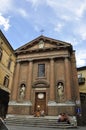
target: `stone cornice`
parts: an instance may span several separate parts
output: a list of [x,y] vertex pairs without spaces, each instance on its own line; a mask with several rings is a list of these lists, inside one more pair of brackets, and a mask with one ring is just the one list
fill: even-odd
[[51,38],[47,37],[43,35],[42,35],[38,37],[29,42],[15,50],[15,51],[27,49],[28,47],[32,47],[33,45],[38,44],[39,41],[40,43],[40,39],[41,40],[45,42],[48,42],[52,44],[54,44],[59,46],[63,45],[61,46],[66,46],[64,45],[72,47],[71,43],[70,43],[63,41]]
[[33,57],[35,58],[31,57],[33,58],[20,59],[20,58],[15,61],[18,62],[28,62],[36,60],[44,60],[57,59],[61,59],[70,58],[70,56],[65,54],[65,55],[54,56],[50,56],[49,58],[49,56],[43,57]]
[[52,51],[63,50],[67,50],[65,49],[73,51],[72,50],[70,46],[58,46],[56,47],[49,48],[45,47],[47,48],[43,47],[45,48],[40,48],[29,50],[19,50],[15,51],[16,56],[17,55],[24,54],[28,54],[29,52],[29,54],[33,53],[46,52],[50,51],[48,52]]
[[10,107],[11,105],[14,106],[32,106],[32,105],[31,101],[23,102],[10,101],[9,103]]
[[32,88],[37,88],[35,87],[40,88],[49,87],[49,83],[48,82],[44,80],[42,80],[34,82],[32,86],[34,87]]

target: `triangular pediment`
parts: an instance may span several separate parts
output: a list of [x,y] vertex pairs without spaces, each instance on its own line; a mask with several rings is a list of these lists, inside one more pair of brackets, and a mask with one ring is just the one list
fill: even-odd
[[31,51],[35,50],[34,51],[38,50],[42,49],[40,50],[45,49],[50,49],[63,47],[67,48],[65,47],[69,47],[72,45],[70,44],[69,43],[58,40],[57,40],[43,36],[42,34],[40,37],[39,35],[39,37],[35,39],[30,42],[29,42],[23,46],[22,46],[16,50],[15,49],[16,54],[18,52],[27,51]]

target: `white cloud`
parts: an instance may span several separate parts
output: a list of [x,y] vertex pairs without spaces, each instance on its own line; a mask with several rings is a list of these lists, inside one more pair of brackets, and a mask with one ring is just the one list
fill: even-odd
[[82,0],[82,2],[79,6],[79,8],[77,8],[75,14],[76,12],[76,16],[81,17],[83,16],[85,11],[86,11],[86,1],[83,2]]
[[86,40],[86,26],[83,27],[85,28],[81,27],[79,28],[78,32],[81,37],[82,40]]
[[75,38],[73,38],[72,44],[75,46],[79,44],[79,40],[78,40]]
[[83,58],[83,60],[79,58],[77,58],[76,61],[77,68],[78,67],[86,66],[86,62]]
[[8,15],[6,18],[6,16],[9,12],[10,11],[13,9],[13,1],[15,0],[0,0],[0,27],[3,27],[6,32],[9,28],[10,26],[10,19],[8,17],[7,19]]
[[79,50],[81,51],[77,51],[76,54],[76,62],[78,67],[82,66],[86,66],[86,50]]
[[36,24],[34,27],[35,31],[39,32],[39,28]]
[[[15,14],[15,13],[19,13],[22,17],[27,17],[28,15],[27,12],[25,11],[25,8],[18,7],[16,0],[0,0],[0,3],[2,3],[0,7],[0,12],[1,14],[6,14],[9,13],[9,11],[12,13]],[[22,3],[22,2],[21,3]],[[22,4],[21,5],[22,5]]]
[[56,24],[54,29],[56,32],[60,32],[62,29],[64,25],[61,23],[57,23],[59,24]]
[[[73,46],[73,47],[78,45],[79,43],[79,42],[75,37],[71,37],[67,40],[64,40],[67,42],[72,44]],[[69,39],[70,39],[70,40],[69,41]]]
[[23,9],[21,8],[20,7],[17,11],[22,17],[27,18],[28,16],[27,12]]
[[13,5],[13,0],[0,0],[0,13],[4,14],[8,12],[8,11],[12,9]]
[[64,0],[56,1],[58,0],[46,0],[47,4],[52,8],[58,17],[68,21],[69,20],[73,20],[71,21],[76,20],[80,18],[81,18],[86,10],[86,0],[83,1],[79,0],[74,0],[74,2],[71,0],[70,1]]
[[9,20],[10,19],[6,18],[0,14],[0,26],[3,26],[5,31],[7,31],[9,28],[10,27]]
[[86,40],[86,24],[84,22],[80,21],[81,22],[77,23],[77,25],[75,29],[74,28],[74,33],[78,35],[78,38],[82,40]]
[[42,0],[25,0],[28,2],[32,3],[32,6],[36,8],[33,9],[36,9],[41,3],[42,5],[44,0],[40,1]]

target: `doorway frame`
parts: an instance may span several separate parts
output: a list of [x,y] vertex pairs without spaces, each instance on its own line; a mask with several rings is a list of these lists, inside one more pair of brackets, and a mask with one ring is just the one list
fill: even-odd
[[39,93],[45,93],[46,97],[45,99],[45,103],[46,109],[45,107],[46,111],[45,115],[49,114],[48,113],[48,108],[47,104],[48,100],[48,96],[47,98],[48,92],[45,90],[35,90],[34,93],[34,99],[33,110],[35,113],[36,107],[35,109],[36,105],[35,107],[36,103],[36,94]]

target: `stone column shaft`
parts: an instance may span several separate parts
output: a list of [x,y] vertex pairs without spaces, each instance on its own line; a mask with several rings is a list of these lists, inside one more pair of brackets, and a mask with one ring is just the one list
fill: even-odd
[[24,99],[29,100],[31,99],[31,93],[32,81],[32,71],[33,63],[34,62],[30,61],[28,67],[27,82],[26,94],[26,98]]
[[66,83],[65,84],[66,88],[65,92],[66,90],[66,100],[71,100],[71,78],[70,73],[71,75],[70,68],[69,59],[67,58],[65,58],[65,75]]
[[54,101],[55,99],[55,90],[54,77],[54,59],[51,59],[50,62],[50,101]]
[[18,94],[18,86],[19,76],[20,68],[20,64],[19,61],[16,65],[15,75],[14,78],[13,83],[12,96],[12,100],[16,101]]

